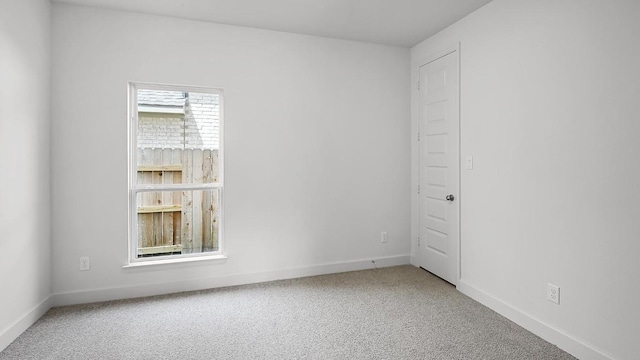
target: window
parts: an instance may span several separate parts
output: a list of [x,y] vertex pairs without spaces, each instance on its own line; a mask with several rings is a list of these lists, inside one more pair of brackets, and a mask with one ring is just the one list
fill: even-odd
[[130,87],[129,168],[129,198],[130,206],[129,245],[130,263],[179,258],[222,254],[223,138],[223,95],[221,89],[182,86],[132,83]]

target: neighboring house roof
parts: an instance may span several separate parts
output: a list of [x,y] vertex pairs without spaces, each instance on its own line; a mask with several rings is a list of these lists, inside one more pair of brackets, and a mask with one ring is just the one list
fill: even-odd
[[186,98],[184,93],[175,91],[149,90],[141,89],[138,92],[138,112],[153,112],[176,113],[184,113],[184,109]]

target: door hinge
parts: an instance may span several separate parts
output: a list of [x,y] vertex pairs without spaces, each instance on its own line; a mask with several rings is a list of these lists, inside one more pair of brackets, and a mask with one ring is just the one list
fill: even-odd
[[418,188],[417,191],[418,189],[418,194],[420,194],[420,184],[418,184]]
[[417,240],[417,246],[420,247],[420,237],[418,237]]
[[417,141],[420,142],[420,133],[418,130],[417,137]]

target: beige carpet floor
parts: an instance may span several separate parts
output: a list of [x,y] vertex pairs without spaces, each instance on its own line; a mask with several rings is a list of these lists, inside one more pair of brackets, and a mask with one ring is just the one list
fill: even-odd
[[457,291],[453,286],[422,270],[411,266],[395,267],[343,273],[161,296],[75,306],[53,308],[0,354],[1,360],[16,359],[575,359],[566,353]]

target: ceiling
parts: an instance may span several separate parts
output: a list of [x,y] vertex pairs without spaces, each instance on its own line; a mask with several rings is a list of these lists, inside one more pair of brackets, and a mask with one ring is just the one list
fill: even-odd
[[404,47],[410,47],[431,36],[444,28],[491,1],[492,0],[51,0],[55,3],[65,3],[159,15],[271,30],[350,40],[385,44]]

